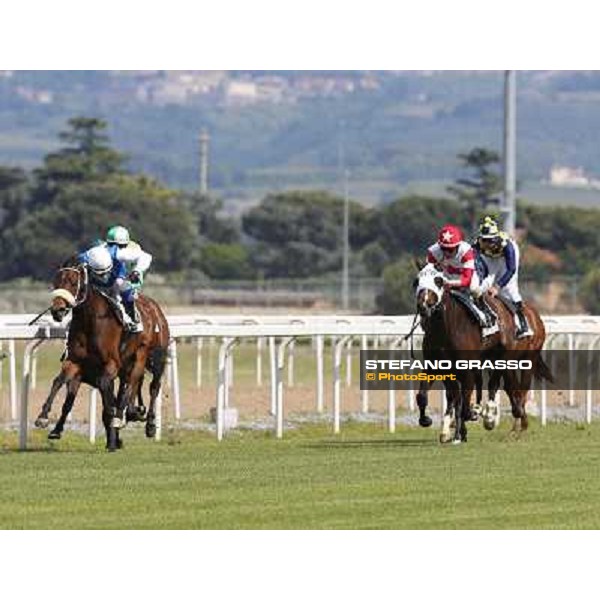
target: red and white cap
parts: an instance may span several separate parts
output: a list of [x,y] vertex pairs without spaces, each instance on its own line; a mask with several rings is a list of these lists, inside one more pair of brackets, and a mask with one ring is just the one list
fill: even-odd
[[438,242],[440,246],[445,249],[451,249],[456,247],[464,240],[463,235],[461,229],[457,226],[448,224],[443,226],[438,235]]

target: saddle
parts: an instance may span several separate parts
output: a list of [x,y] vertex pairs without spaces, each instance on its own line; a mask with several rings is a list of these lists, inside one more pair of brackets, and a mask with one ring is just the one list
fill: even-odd
[[450,293],[459,303],[465,307],[473,319],[478,323],[482,330],[482,336],[486,337],[499,331],[498,322],[498,315],[484,298],[482,299],[490,313],[494,315],[494,324],[490,327],[487,326],[487,320],[486,316],[480,308],[476,306],[470,293],[460,290],[455,289],[450,291]]
[[117,299],[105,290],[97,286],[93,286],[95,291],[105,298],[113,311],[115,316],[119,322],[122,327],[126,330],[128,330],[129,319],[125,312],[123,304]]

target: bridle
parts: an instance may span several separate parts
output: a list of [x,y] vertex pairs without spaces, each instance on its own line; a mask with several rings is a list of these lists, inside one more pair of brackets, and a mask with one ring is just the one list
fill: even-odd
[[439,278],[443,281],[445,280],[444,275],[438,271],[425,274],[427,276],[423,276],[423,272],[430,267],[425,267],[419,274],[415,291],[415,297],[418,299],[422,291],[427,291],[434,294],[436,298],[435,304],[428,306],[428,317],[443,309],[443,302],[444,288],[438,285],[435,280]]
[[61,298],[68,304],[70,308],[74,308],[84,303],[87,298],[89,289],[89,283],[88,270],[86,265],[80,265],[76,267],[60,267],[57,272],[66,271],[73,271],[77,273],[77,287],[75,293],[65,288],[57,288],[53,290],[51,294],[52,298]]

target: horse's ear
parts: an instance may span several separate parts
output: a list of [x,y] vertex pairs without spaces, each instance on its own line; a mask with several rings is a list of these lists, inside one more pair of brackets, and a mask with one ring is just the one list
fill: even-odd
[[439,288],[442,288],[443,286],[444,281],[442,277],[438,276],[437,275],[434,279],[434,281],[435,285]]
[[413,257],[413,260],[414,264],[418,271],[421,271],[424,267],[426,263],[423,259],[417,257]]

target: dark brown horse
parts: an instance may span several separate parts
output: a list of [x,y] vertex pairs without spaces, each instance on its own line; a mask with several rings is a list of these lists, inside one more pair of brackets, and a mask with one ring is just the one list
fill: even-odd
[[[60,416],[55,425],[48,435],[48,439],[60,439],[68,416],[72,409],[76,397],[82,383],[95,387],[97,378],[88,372],[87,378],[85,372],[80,379],[73,379],[67,384],[66,375],[62,369],[53,380],[49,394],[40,411],[35,421],[35,426],[39,428],[47,428],[49,424],[49,416],[55,397],[63,386],[67,385],[67,392],[66,397],[63,403]],[[140,385],[138,390],[137,399],[137,406],[127,405],[126,412],[126,421],[146,421],[146,408],[144,404],[142,393],[142,385]],[[152,371],[150,364],[147,369]]]
[[[522,429],[527,429],[528,422],[525,405],[533,376],[548,378],[550,373],[541,356],[541,351],[545,338],[545,328],[537,310],[526,304],[524,308],[526,316],[534,333],[532,337],[516,339],[516,326],[513,316],[504,304],[498,299],[488,299],[489,304],[498,316],[498,332],[482,339],[481,327],[461,303],[449,293],[445,293],[443,276],[431,265],[427,265],[419,273],[417,291],[417,309],[421,317],[421,325],[425,333],[423,345],[426,358],[465,360],[479,358],[492,360],[509,356],[517,361],[522,355],[533,361],[533,370],[520,372],[506,371],[492,375],[490,379],[490,402],[495,410],[494,397],[503,375],[505,388],[509,397],[514,418],[520,420]],[[454,442],[467,441],[466,421],[471,417],[470,399],[476,385],[481,385],[481,373],[474,370],[462,370],[457,373],[459,386],[447,386],[448,408],[443,420],[442,441],[448,437],[450,420],[453,411],[456,425]],[[425,389],[420,389],[417,398],[420,414],[420,424],[427,426],[425,410],[427,405]]]
[[[57,271],[53,284],[51,315],[60,322],[71,309],[73,313],[67,340],[67,354],[62,366],[62,377],[68,388],[66,404],[70,411],[80,384],[84,381],[99,389],[102,399],[102,418],[106,433],[108,450],[113,451],[121,447],[119,430],[123,424],[124,409],[128,404],[132,404],[141,384],[146,364],[153,375],[150,390],[150,398],[145,433],[150,437],[155,434],[155,402],[160,389],[160,382],[166,362],[169,334],[168,324],[164,315],[156,303],[148,297],[142,296],[136,301],[144,328],[142,333],[132,334],[125,331],[113,302],[92,284],[87,267],[71,259]],[[118,375],[121,380],[118,397],[114,391],[114,382]]]

